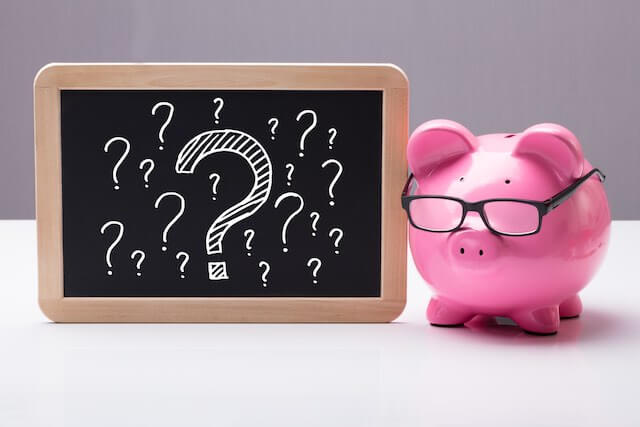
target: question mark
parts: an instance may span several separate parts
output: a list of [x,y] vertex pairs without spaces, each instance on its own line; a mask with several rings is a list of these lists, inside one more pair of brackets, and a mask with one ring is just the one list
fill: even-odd
[[307,267],[309,267],[313,264],[315,264],[315,266],[312,273],[314,278],[313,283],[316,284],[319,282],[315,279],[317,278],[317,274],[322,264],[321,260],[317,258],[313,257],[315,258],[310,258],[307,262]]
[[124,231],[124,226],[122,222],[112,220],[107,222],[101,227],[100,231],[103,235],[108,227],[114,225],[119,227],[119,231],[117,236],[115,240],[111,244],[108,248],[105,257],[106,263],[109,268],[107,272],[108,275],[112,275],[113,273],[111,269],[112,267],[111,256],[112,252],[122,238]]
[[286,246],[287,243],[286,234],[289,224],[293,218],[303,210],[304,205],[304,201],[302,197],[298,194],[293,192],[287,192],[278,197],[274,205],[277,209],[282,200],[291,197],[299,199],[300,204],[298,208],[291,213],[287,218],[283,225],[281,235],[283,246],[283,252],[288,252],[288,248]]
[[329,195],[331,199],[329,203],[330,207],[335,205],[334,198],[334,194],[333,189],[341,175],[343,171],[343,167],[340,162],[334,159],[330,159],[321,164],[323,169],[330,164],[335,164],[338,168],[337,172],[330,184],[328,189]]
[[260,261],[259,263],[259,267],[264,267],[264,271],[261,276],[262,281],[263,283],[263,287],[266,287],[267,285],[267,276],[270,271],[270,266],[267,262],[263,261]]
[[[202,159],[219,152],[233,153],[245,159],[253,173],[254,179],[252,188],[244,199],[227,209],[215,219],[209,228],[205,239],[206,251],[207,255],[221,254],[223,239],[229,228],[254,214],[268,199],[271,191],[272,181],[272,164],[268,154],[262,145],[250,135],[236,130],[227,129],[206,131],[192,138],[181,150],[176,161],[175,172],[182,174],[193,174],[196,167]],[[228,278],[225,261],[214,261],[208,263],[208,272],[209,280],[223,280]]]
[[181,251],[176,254],[176,259],[184,258],[181,264],[180,265],[179,269],[181,273],[180,278],[184,280],[185,276],[184,273],[185,267],[189,260],[189,254],[183,251]]
[[107,141],[104,147],[104,153],[108,152],[110,147],[112,143],[117,141],[124,143],[125,149],[123,153],[119,159],[114,166],[112,172],[112,178],[114,182],[114,189],[117,190],[120,188],[118,184],[117,172],[119,168],[128,154],[130,150],[130,143],[126,138],[122,137],[114,137]]
[[213,197],[212,195],[212,200],[216,200],[217,190],[217,186],[220,180],[220,175],[216,173],[213,173],[209,175],[209,180],[213,180],[212,189]]
[[334,140],[337,134],[337,130],[334,128],[330,128],[328,132],[331,135],[329,141],[329,148],[330,150],[333,149]]
[[279,123],[279,120],[276,118],[271,118],[268,120],[268,124],[271,125],[270,131],[271,135],[271,140],[275,140],[275,131]]
[[344,232],[339,228],[334,228],[329,231],[329,237],[332,238],[334,234],[337,234],[337,237],[334,242],[334,245],[336,249],[334,254],[339,254],[338,246],[344,234]]
[[169,113],[167,118],[164,123],[161,127],[158,134],[159,139],[161,143],[158,150],[163,150],[164,148],[162,144],[164,143],[164,132],[171,120],[174,112],[174,106],[168,102],[163,101],[155,104],[153,107],[151,112],[153,116],[155,116],[157,109],[161,107],[169,107]]
[[141,250],[135,250],[131,253],[130,258],[133,260],[137,254],[138,256],[139,254],[138,261],[136,262],[137,276],[141,276],[140,268],[145,258],[145,253]]
[[215,104],[219,104],[218,105],[214,113],[215,123],[215,124],[219,124],[219,114],[222,109],[224,104],[224,100],[222,98],[218,97],[213,100],[214,105]]
[[162,238],[163,243],[166,244],[162,248],[163,252],[167,250],[167,235],[169,230],[177,221],[181,217],[184,212],[185,208],[185,200],[182,195],[175,192],[165,192],[159,196],[156,200],[154,205],[157,210],[162,199],[169,196],[173,196],[178,198],[181,202],[179,211],[174,217],[166,226],[163,231]]
[[145,188],[149,188],[149,176],[153,170],[155,166],[154,160],[150,159],[144,159],[144,160],[140,162],[139,167],[140,171],[144,169],[145,164],[146,164],[150,165],[144,173],[143,178],[145,182]]
[[[248,229],[244,231],[244,236],[247,240],[246,241],[245,248],[246,246],[247,251],[250,251],[252,249],[251,245],[251,241],[252,241],[255,235],[255,231],[251,229]],[[247,256],[251,256],[251,252],[247,252]]]
[[288,171],[287,176],[287,186],[290,186],[291,184],[292,175],[294,171],[294,165],[290,163],[288,163],[284,166],[286,167]]
[[299,122],[303,115],[310,114],[312,117],[312,122],[310,126],[306,128],[302,135],[300,139],[299,146],[300,150],[299,157],[304,157],[303,151],[304,151],[305,140],[307,136],[315,127],[317,123],[317,114],[312,110],[302,110],[297,116],[295,120]]
[[311,212],[310,214],[310,218],[312,218],[312,236],[316,236],[317,228],[317,224],[319,220],[320,216],[321,215],[317,212]]

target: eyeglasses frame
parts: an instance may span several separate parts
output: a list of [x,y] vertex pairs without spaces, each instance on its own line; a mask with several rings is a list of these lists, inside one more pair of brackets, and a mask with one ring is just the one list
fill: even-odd
[[[519,237],[532,235],[538,233],[541,229],[543,217],[559,206],[573,195],[578,188],[592,176],[596,173],[601,183],[604,183],[606,177],[599,169],[595,168],[564,189],[548,199],[544,201],[538,201],[525,199],[507,198],[495,198],[483,200],[475,202],[468,202],[462,199],[454,197],[442,195],[408,195],[409,188],[414,177],[413,173],[410,174],[403,189],[401,198],[402,208],[406,211],[410,224],[414,227],[423,231],[439,233],[447,233],[456,231],[460,229],[466,218],[468,212],[477,212],[488,229],[495,234],[512,237]],[[490,224],[486,216],[484,205],[491,202],[514,202],[528,204],[534,206],[538,212],[538,225],[535,231],[524,233],[506,233],[495,230]],[[463,210],[460,222],[453,228],[445,230],[433,230],[424,228],[415,224],[410,213],[410,202],[417,199],[446,199],[455,201],[461,204]]]

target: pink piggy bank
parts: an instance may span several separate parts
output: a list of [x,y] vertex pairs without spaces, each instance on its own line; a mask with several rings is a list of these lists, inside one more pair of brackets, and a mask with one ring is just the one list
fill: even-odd
[[528,333],[552,334],[557,332],[561,318],[576,317],[582,312],[582,304],[578,294],[595,274],[606,253],[610,231],[610,211],[603,185],[604,175],[592,167],[584,157],[580,143],[570,131],[556,124],[537,124],[518,134],[492,134],[477,137],[460,124],[446,120],[432,120],[418,127],[411,136],[408,145],[408,161],[418,186],[414,195],[408,194],[414,180],[410,177],[401,200],[410,220],[409,237],[412,254],[419,272],[435,291],[427,309],[427,319],[432,325],[447,326],[464,324],[478,314],[509,317]]

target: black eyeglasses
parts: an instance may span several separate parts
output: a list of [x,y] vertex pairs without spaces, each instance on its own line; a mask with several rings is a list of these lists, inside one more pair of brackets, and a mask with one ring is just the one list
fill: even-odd
[[458,198],[438,195],[408,195],[410,184],[413,178],[413,173],[409,176],[402,193],[402,207],[407,213],[411,225],[421,230],[432,232],[451,232],[460,229],[468,212],[477,212],[488,229],[497,234],[509,236],[525,236],[534,234],[540,231],[543,216],[547,214],[567,200],[577,189],[593,175],[596,173],[601,182],[605,182],[605,176],[599,169],[595,168],[559,193],[544,201],[504,198],[489,199],[471,203]]

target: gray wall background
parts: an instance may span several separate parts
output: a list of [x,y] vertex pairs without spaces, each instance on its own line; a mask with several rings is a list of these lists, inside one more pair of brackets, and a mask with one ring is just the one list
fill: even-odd
[[411,88],[411,128],[430,118],[448,118],[461,122],[476,134],[521,130],[537,122],[556,121],[571,129],[581,141],[588,159],[608,174],[607,188],[615,219],[640,219],[640,70],[640,2],[634,1],[207,1],[13,1],[1,0],[0,15],[0,218],[34,218],[34,199],[32,81],[38,69],[49,62],[190,61],[233,62],[392,62],[402,67],[409,77]]

